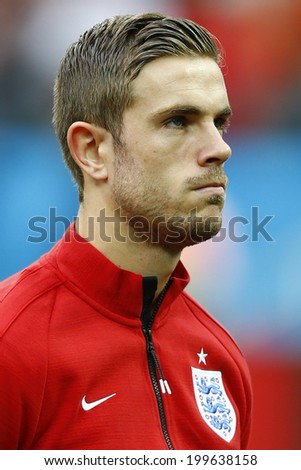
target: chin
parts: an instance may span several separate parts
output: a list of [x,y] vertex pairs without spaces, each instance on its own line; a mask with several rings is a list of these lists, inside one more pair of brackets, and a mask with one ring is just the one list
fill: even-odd
[[166,230],[161,230],[159,242],[160,246],[169,251],[174,252],[183,250],[186,247],[195,245],[206,241],[218,234],[222,226],[222,218],[220,212],[219,215],[210,216],[205,219],[199,217],[191,219],[187,223],[173,227],[172,231],[170,227]]

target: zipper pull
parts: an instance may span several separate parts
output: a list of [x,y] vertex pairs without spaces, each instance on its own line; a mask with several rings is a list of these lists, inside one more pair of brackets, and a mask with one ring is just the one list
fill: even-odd
[[156,367],[159,378],[159,382],[161,389],[163,395],[167,392],[171,396],[172,392],[168,383],[164,375],[158,358],[156,354],[152,339],[152,333],[150,329],[148,330],[147,331],[149,343],[148,341],[148,350],[152,356]]
[[171,390],[168,383],[166,379],[160,379],[159,381],[162,393],[165,394],[167,390],[168,395],[169,394],[172,394]]

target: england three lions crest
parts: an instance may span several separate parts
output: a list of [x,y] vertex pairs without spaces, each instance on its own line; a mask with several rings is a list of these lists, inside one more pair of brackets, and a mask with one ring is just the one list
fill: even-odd
[[220,371],[213,371],[203,370],[192,367],[192,377],[195,396],[198,408],[201,415],[206,424],[216,433],[227,442],[230,442],[234,436],[236,428],[236,415],[233,407],[226,393],[222,379],[222,375]]

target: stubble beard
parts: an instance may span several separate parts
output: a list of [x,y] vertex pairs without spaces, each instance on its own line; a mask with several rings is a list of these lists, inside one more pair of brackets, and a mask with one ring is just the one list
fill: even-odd
[[[175,215],[167,218],[166,224],[159,227],[154,224],[153,233],[159,232],[159,245],[169,252],[181,251],[186,247],[195,245],[206,241],[210,239],[220,231],[222,224],[222,219],[221,212],[217,215],[204,216],[195,208],[189,211],[189,214]],[[220,206],[224,203],[220,196],[211,196],[204,202],[208,206]]]
[[220,231],[222,224],[221,212],[224,204],[224,198],[219,195],[210,195],[202,202],[202,207],[208,208],[209,213],[213,212],[218,215],[201,216],[204,210],[199,210],[196,206],[185,213],[170,203],[171,199],[166,190],[151,180],[141,169],[137,169],[130,154],[119,147],[118,156],[115,163],[115,171],[112,189],[112,194],[115,204],[120,210],[122,217],[126,217],[130,238],[138,243],[144,242],[148,245],[160,247],[169,252],[180,252],[186,247],[200,243],[210,239]]

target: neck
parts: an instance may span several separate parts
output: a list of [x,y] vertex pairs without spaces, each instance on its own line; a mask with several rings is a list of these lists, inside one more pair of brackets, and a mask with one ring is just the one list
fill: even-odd
[[116,211],[110,215],[103,210],[99,211],[96,216],[91,216],[91,212],[86,209],[84,205],[81,205],[79,211],[76,224],[76,230],[79,235],[86,239],[97,249],[115,264],[122,269],[144,276],[156,276],[158,280],[158,285],[156,296],[162,291],[180,259],[181,251],[169,251],[157,243],[153,244],[142,240],[141,236],[135,239],[129,235],[129,227],[122,221],[122,217]]

